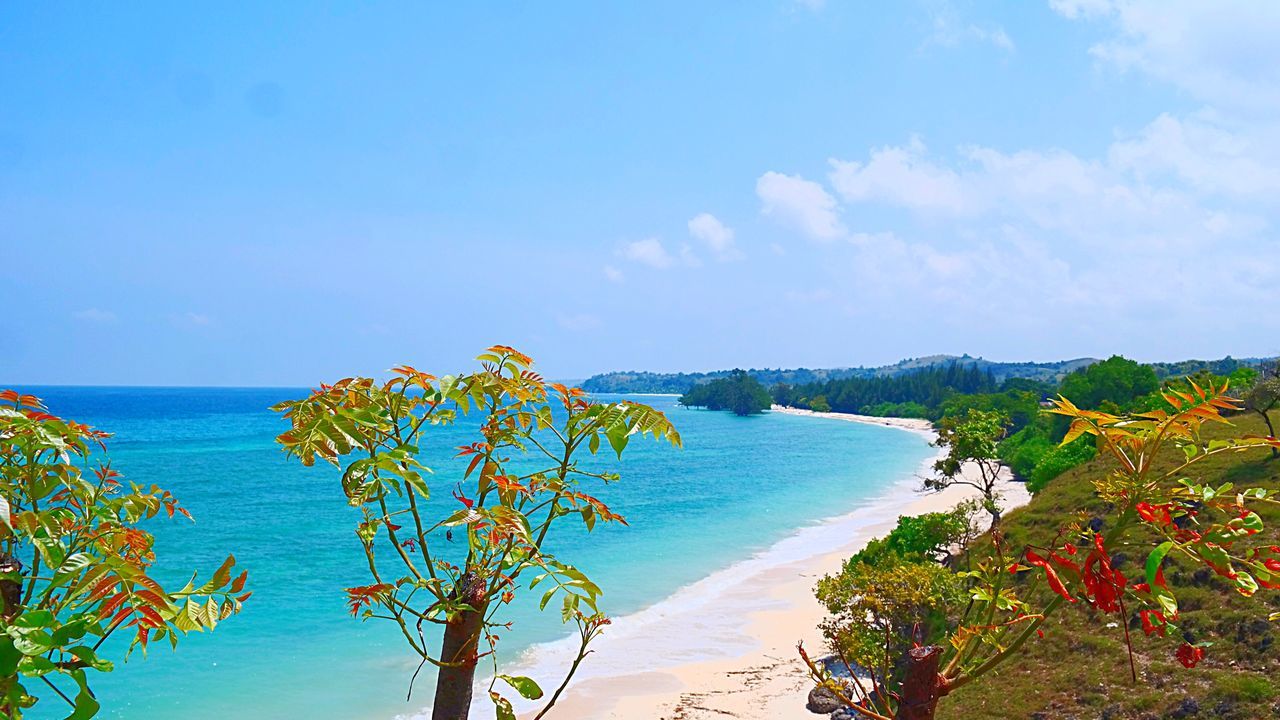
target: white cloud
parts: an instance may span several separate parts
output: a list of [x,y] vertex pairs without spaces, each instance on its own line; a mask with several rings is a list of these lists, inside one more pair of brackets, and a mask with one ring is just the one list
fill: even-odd
[[922,157],[926,150],[924,144],[914,136],[906,146],[877,148],[872,150],[866,163],[831,160],[830,181],[839,195],[848,202],[882,201],[892,205],[916,209],[937,209],[960,214],[976,211],[978,199],[972,196],[965,181],[956,171],[933,164]]
[[741,254],[735,246],[735,232],[710,213],[701,213],[688,221],[688,228],[691,236],[706,243],[718,260],[725,261],[740,258]]
[[1181,88],[1203,103],[1268,114],[1280,107],[1280,43],[1280,3],[1245,0],[1222,0],[1213,3],[1196,0],[1116,0],[1112,2],[1071,0],[1055,0],[1049,4],[1066,18],[1110,22],[1115,35],[1095,45],[1090,52],[1099,60],[1120,69],[1140,71]]
[[1164,180],[1168,174],[1202,191],[1243,196],[1270,196],[1280,191],[1280,165],[1277,161],[1280,139],[1272,128],[1255,128],[1248,132],[1234,131],[1215,124],[1207,117],[1180,119],[1163,113],[1133,138],[1112,144],[1108,158],[1115,167],[1134,172],[1140,179],[1150,181]]
[[931,32],[925,43],[947,47],[957,47],[963,43],[973,41],[989,44],[1005,52],[1011,53],[1016,49],[1013,41],[1001,26],[981,24],[964,21],[950,3],[942,2],[935,5],[930,14]]
[[784,224],[799,230],[811,238],[819,240],[831,240],[843,236],[846,231],[840,220],[838,202],[820,184],[800,177],[770,171],[765,173],[757,180],[756,193],[762,203],[762,212],[777,219]]
[[600,318],[591,314],[583,313],[582,314],[566,315],[561,315],[557,317],[557,324],[562,328],[574,332],[580,332],[593,329],[600,325]]
[[605,265],[602,270],[604,275],[610,282],[619,283],[624,280],[624,276],[622,272],[616,268],[610,265]]
[[208,326],[211,322],[211,318],[203,314],[188,311],[180,314],[171,314],[169,317],[170,322],[177,327],[188,328],[192,328]]
[[1108,14],[1114,10],[1114,3],[1110,0],[1049,0],[1050,7],[1064,16],[1071,19],[1093,17]]
[[116,322],[118,318],[114,312],[107,310],[100,309],[95,307],[82,310],[74,313],[76,319],[88,322],[104,324]]
[[697,256],[692,247],[688,244],[682,244],[679,257],[682,265],[689,267],[700,267],[702,263],[701,259]]
[[668,268],[674,264],[674,260],[658,238],[652,237],[630,243],[624,246],[621,253],[625,259],[659,269]]

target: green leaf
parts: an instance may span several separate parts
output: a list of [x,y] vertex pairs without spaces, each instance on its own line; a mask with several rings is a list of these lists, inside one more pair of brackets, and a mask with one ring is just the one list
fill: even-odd
[[620,460],[623,451],[629,442],[630,429],[624,423],[618,423],[609,427],[606,431],[606,436],[610,445],[615,451]]
[[497,693],[490,690],[490,696],[495,705],[497,720],[517,720],[515,713],[510,702]]
[[79,692],[76,697],[73,711],[65,720],[87,720],[93,717],[98,713],[100,706],[89,689],[85,675],[84,670],[74,670],[71,674],[79,687]]
[[70,649],[71,654],[91,668],[104,672],[110,672],[113,668],[113,664],[109,661],[98,657],[93,649],[87,646],[78,646]]
[[1156,580],[1158,572],[1165,557],[1175,544],[1171,541],[1166,541],[1157,546],[1148,556],[1145,567],[1146,580],[1149,587],[1154,589],[1157,585]]
[[535,700],[540,699],[543,695],[543,691],[535,681],[529,677],[521,676],[499,675],[498,677],[517,690],[522,697],[526,699]]

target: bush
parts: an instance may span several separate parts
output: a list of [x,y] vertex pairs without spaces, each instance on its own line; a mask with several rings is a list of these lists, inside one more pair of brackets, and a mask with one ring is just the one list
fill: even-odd
[[1041,491],[1050,481],[1070,469],[1086,462],[1093,458],[1097,452],[1094,446],[1088,442],[1088,438],[1080,438],[1066,445],[1055,447],[1038,461],[1027,482],[1028,491],[1035,493]]
[[865,548],[850,558],[849,562],[873,565],[889,565],[903,561],[914,562],[939,559],[939,555],[946,556],[950,547],[968,540],[972,523],[973,506],[969,504],[960,506],[948,512],[934,512],[916,516],[900,516],[896,527],[886,537],[872,539]]
[[893,417],[930,419],[930,411],[923,405],[916,402],[906,402],[900,403],[884,402],[864,407],[860,410],[862,414],[879,417]]

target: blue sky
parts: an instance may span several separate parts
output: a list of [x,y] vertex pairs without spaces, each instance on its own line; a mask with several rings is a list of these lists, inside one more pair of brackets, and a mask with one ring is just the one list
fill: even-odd
[[277,2],[228,6],[4,4],[0,9],[0,287],[0,383],[306,385],[407,362],[432,370],[458,369],[487,344],[508,343],[530,352],[551,377],[579,377],[609,369],[699,370],[735,366],[848,366],[941,352],[1040,360],[1119,352],[1142,359],[1280,354],[1280,243],[1275,239],[1280,185],[1280,5],[1088,0],[1013,3],[758,0],[754,2],[428,4]]

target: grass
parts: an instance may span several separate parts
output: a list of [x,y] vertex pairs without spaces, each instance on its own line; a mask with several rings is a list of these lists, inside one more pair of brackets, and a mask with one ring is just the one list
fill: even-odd
[[[1073,605],[1062,609],[1046,623],[1044,638],[1028,644],[1023,653],[991,674],[943,699],[937,714],[941,720],[981,718],[1000,719],[1158,720],[1162,718],[1218,718],[1229,720],[1280,717],[1280,623],[1266,621],[1269,613],[1280,610],[1280,591],[1261,590],[1253,599],[1243,598],[1218,576],[1174,562],[1165,572],[1182,605],[1180,623],[1199,641],[1213,642],[1204,661],[1194,669],[1183,668],[1172,655],[1180,641],[1171,634],[1169,638],[1145,637],[1136,625],[1131,627],[1139,681],[1132,682],[1122,627],[1106,627],[1120,619]],[[1009,547],[1019,548],[1028,543],[1047,544],[1069,522],[1104,516],[1106,509],[1095,494],[1092,480],[1111,470],[1105,458],[1097,458],[1054,479],[1029,505],[1009,513],[1004,520]],[[1272,460],[1265,449],[1212,457],[1193,467],[1201,480],[1216,482],[1230,481],[1241,487],[1280,488],[1280,460]],[[1133,536],[1128,547],[1113,548],[1126,575],[1140,578],[1147,549],[1146,538]],[[1238,415],[1232,418],[1235,428],[1212,424],[1204,430],[1209,438],[1265,433],[1265,427],[1257,416]],[[1257,508],[1266,523],[1263,538],[1280,545],[1280,509],[1273,505]]]

